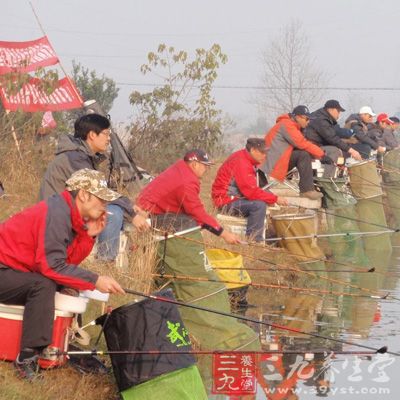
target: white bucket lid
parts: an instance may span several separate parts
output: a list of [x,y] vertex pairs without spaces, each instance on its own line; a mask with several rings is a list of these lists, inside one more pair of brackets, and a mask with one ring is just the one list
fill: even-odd
[[96,289],[94,290],[88,290],[82,291],[80,292],[80,296],[84,298],[96,300],[104,302],[108,302],[109,298],[109,293],[102,293]]

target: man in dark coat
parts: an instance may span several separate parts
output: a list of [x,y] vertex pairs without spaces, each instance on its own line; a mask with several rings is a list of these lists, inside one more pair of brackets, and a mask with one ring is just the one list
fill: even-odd
[[346,119],[345,123],[345,127],[351,129],[353,132],[353,136],[351,140],[350,138],[351,147],[359,151],[363,158],[366,159],[370,158],[371,149],[376,150],[380,153],[384,153],[385,147],[381,146],[375,135],[371,134],[369,127],[373,120],[376,115],[369,106],[364,106],[360,108],[360,109],[358,114],[352,114]]
[[309,124],[305,131],[305,135],[308,140],[321,147],[331,159],[335,161],[344,153],[349,155],[355,159],[361,161],[362,158],[358,151],[354,149],[347,143],[342,140],[337,134],[335,128],[341,112],[346,111],[341,106],[337,100],[329,100],[325,103],[324,107],[312,113],[311,119]]
[[[99,169],[101,161],[106,159],[104,154],[110,143],[110,121],[105,117],[98,114],[88,114],[77,119],[74,126],[75,131],[74,136],[65,134],[60,137],[55,157],[49,165],[42,180],[40,191],[40,200],[46,199],[51,195],[60,193],[64,190],[66,181],[72,173],[82,168]],[[98,248],[97,255],[100,260],[111,261],[116,258],[119,248],[119,238],[124,222],[132,222],[137,229],[142,230],[149,228],[146,222],[141,215],[135,213],[132,202],[126,197],[122,197],[108,205],[109,218],[105,228],[98,238]]]

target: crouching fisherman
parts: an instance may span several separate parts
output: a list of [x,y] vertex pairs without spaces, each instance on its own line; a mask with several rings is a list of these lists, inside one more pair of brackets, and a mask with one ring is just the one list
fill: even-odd
[[207,153],[200,149],[195,149],[186,153],[183,160],[179,160],[174,164],[162,173],[143,189],[138,198],[137,203],[138,207],[156,217],[160,215],[163,220],[162,226],[166,226],[168,215],[171,217],[170,223],[176,224],[179,223],[182,228],[189,228],[198,225],[223,238],[226,242],[231,244],[240,243],[240,238],[236,235],[222,228],[220,224],[210,215],[206,211],[199,197],[200,191],[200,180],[206,172],[209,166],[213,164],[209,159]]
[[[181,301],[227,313],[231,312],[227,288],[218,278],[212,269],[206,255],[203,239],[199,227],[204,228],[221,237],[228,243],[240,243],[240,237],[223,229],[215,219],[206,212],[199,196],[200,188],[200,178],[205,174],[211,163],[207,154],[202,150],[196,149],[191,151],[153,180],[139,195],[137,205],[151,214],[152,222],[164,232],[176,232],[175,235],[161,236],[158,248],[160,284],[168,284],[173,290],[176,298]],[[201,349],[213,350],[236,349],[259,349],[259,337],[252,329],[234,319],[208,312],[181,307],[180,313],[185,326],[190,334],[195,337]],[[170,279],[169,275],[189,278],[187,279]]]
[[96,236],[103,230],[106,223],[106,204],[121,196],[108,188],[103,174],[95,170],[83,169],[74,173],[66,182],[66,190],[18,213],[0,225],[0,302],[12,305],[24,305],[24,311],[20,352],[14,364],[20,376],[29,380],[34,379],[38,371],[38,354],[52,342],[53,321],[55,309],[54,302],[55,293],[58,285],[79,290],[98,290],[105,293],[125,293],[120,285],[110,276],[101,276],[77,266],[91,253]]

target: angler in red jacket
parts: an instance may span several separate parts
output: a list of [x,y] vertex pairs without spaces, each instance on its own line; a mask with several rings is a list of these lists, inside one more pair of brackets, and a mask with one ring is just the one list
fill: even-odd
[[212,198],[215,206],[225,213],[247,217],[247,222],[246,235],[261,243],[264,239],[265,221],[267,204],[273,204],[277,202],[282,205],[286,205],[286,200],[278,200],[278,197],[271,192],[265,191],[258,186],[257,181],[256,172],[257,166],[262,164],[265,160],[266,154],[266,148],[264,140],[260,138],[249,138],[246,144],[246,148],[233,153],[222,165],[219,169],[216,177],[212,186]]
[[283,182],[288,172],[296,166],[300,177],[299,187],[301,196],[314,200],[322,197],[322,193],[318,192],[314,190],[312,164],[312,159],[319,159],[324,163],[331,164],[332,160],[326,156],[322,149],[305,138],[302,131],[308,124],[310,117],[309,109],[301,104],[293,109],[292,113],[279,116],[275,124],[266,135],[265,140],[268,149],[266,161],[262,168],[266,175]]
[[188,224],[198,225],[221,237],[228,243],[234,244],[240,242],[240,238],[232,233],[223,229],[221,225],[210,215],[206,211],[199,197],[200,191],[200,180],[212,163],[209,159],[207,153],[200,149],[195,149],[186,153],[183,160],[179,160],[163,172],[152,181],[143,189],[138,198],[136,204],[139,208],[153,216],[162,216],[171,215],[170,223],[176,224],[186,218]]
[[103,173],[94,170],[85,169],[75,172],[67,182],[67,190],[20,212],[4,222],[0,226],[0,303],[25,306],[24,313],[20,352],[14,364],[20,376],[31,380],[36,376],[38,354],[51,343],[53,327],[55,293],[58,285],[81,290],[92,290],[96,288],[102,292],[125,293],[119,284],[111,277],[101,276],[76,266],[89,255],[94,243],[94,239],[103,229],[106,223],[105,212],[107,202],[119,198],[119,194],[108,189]]

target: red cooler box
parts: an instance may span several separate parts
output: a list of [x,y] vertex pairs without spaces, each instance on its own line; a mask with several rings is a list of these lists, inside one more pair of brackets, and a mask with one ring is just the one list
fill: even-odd
[[[5,360],[14,361],[18,355],[22,331],[22,325],[24,306],[6,305],[0,303],[0,360]],[[66,351],[68,346],[68,329],[71,325],[74,314],[70,312],[56,310],[53,328],[53,339],[52,344],[47,348],[51,351]],[[67,361],[66,356],[52,356],[48,358],[40,358],[39,363],[42,368],[49,368],[62,365]]]

